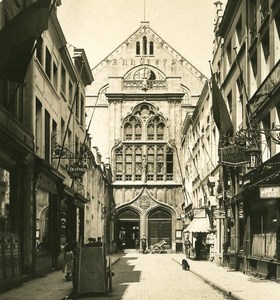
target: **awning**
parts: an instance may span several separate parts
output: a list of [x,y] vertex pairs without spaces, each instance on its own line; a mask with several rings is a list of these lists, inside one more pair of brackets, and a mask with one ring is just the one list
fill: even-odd
[[194,218],[191,222],[184,230],[184,232],[208,232],[210,229],[210,225],[208,217],[204,218]]

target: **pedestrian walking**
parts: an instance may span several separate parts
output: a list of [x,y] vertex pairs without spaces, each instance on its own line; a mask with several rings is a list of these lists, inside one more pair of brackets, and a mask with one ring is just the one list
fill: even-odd
[[141,240],[142,249],[142,253],[145,254],[146,253],[147,245],[147,241],[145,237],[145,236],[144,234]]
[[71,281],[72,279],[73,267],[74,257],[74,253],[72,249],[71,244],[66,244],[64,250],[64,267],[63,271],[66,275],[65,276],[66,281]]

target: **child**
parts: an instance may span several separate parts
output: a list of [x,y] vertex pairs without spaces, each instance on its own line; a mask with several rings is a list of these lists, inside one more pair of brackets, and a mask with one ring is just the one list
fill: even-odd
[[72,279],[73,265],[74,258],[74,254],[71,248],[71,246],[70,244],[66,244],[64,250],[64,273],[66,273],[65,277],[66,279],[66,281],[70,281]]

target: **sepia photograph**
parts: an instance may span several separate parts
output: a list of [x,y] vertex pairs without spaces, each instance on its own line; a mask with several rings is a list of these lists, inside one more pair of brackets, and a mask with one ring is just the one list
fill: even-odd
[[0,0],[0,300],[64,300],[68,299],[125,300],[209,299],[280,300],[280,1],[271,0]]

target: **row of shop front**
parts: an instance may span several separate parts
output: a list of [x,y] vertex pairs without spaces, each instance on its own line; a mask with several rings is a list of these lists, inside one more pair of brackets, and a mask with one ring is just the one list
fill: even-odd
[[32,154],[33,145],[30,137],[26,134],[20,139],[18,129],[14,131],[13,138],[6,139],[9,143],[4,142],[5,134],[1,131],[1,139],[0,162],[0,203],[1,207],[0,214],[0,287],[7,289],[22,281],[25,276],[49,272],[62,264],[62,255],[63,247],[67,241],[83,239],[84,207],[87,200],[82,194],[77,192],[75,187],[70,187],[64,184],[65,177],[50,164],[36,156]]
[[[225,193],[224,197],[225,219],[225,223],[224,258],[228,267],[242,272],[249,275],[280,281],[280,184],[279,186],[280,172],[279,164],[280,158],[279,153],[256,168],[247,173],[243,177],[243,188],[239,192],[234,195]],[[238,170],[235,169],[233,173],[236,181]]]

